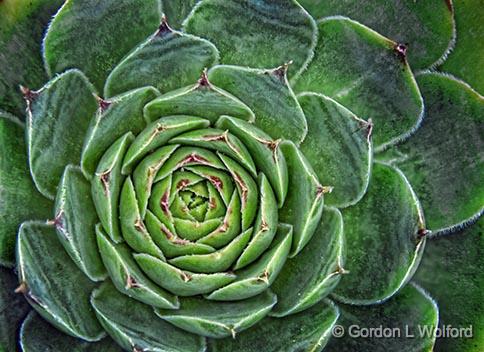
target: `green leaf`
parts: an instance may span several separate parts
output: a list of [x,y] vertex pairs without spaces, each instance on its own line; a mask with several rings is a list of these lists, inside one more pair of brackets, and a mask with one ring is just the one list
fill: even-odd
[[294,61],[294,66],[291,70],[291,76],[297,76],[303,71],[312,57],[317,35],[317,28],[313,19],[296,1],[288,0],[271,1],[267,0],[240,0],[227,2],[223,0],[206,0],[198,3],[183,25],[185,31],[208,39],[214,43],[220,51],[222,63],[262,68],[275,67],[290,61]]
[[418,76],[418,82],[426,102],[425,118],[420,129],[406,142],[396,149],[404,154],[394,163],[405,173],[422,203],[428,227],[435,233],[452,231],[477,218],[484,210],[484,189],[482,182],[484,178],[484,137],[484,98],[471,89],[466,84],[444,75],[435,73]]
[[277,198],[278,206],[282,207],[286,197],[288,189],[288,174],[286,161],[280,147],[280,140],[275,141],[265,133],[251,124],[247,122],[228,116],[221,116],[215,126],[220,129],[228,130],[242,141],[249,151],[253,158],[257,169],[267,177],[272,187]]
[[181,256],[169,260],[169,263],[172,264],[181,269],[191,271],[198,273],[214,273],[228,270],[237,259],[251,238],[252,228],[248,229],[237,236],[237,237],[224,247],[212,253],[208,254],[189,255]]
[[339,315],[339,311],[335,304],[328,300],[326,300],[301,313],[292,315],[283,319],[267,318],[263,320],[255,326],[243,332],[235,338],[215,339],[209,339],[208,351],[213,352],[257,352],[261,351],[270,352],[298,352],[302,351],[321,352],[324,348],[330,338],[331,331]]
[[91,183],[92,198],[102,225],[112,240],[119,244],[123,239],[120,231],[119,216],[119,210],[118,203],[124,178],[121,174],[121,166],[124,155],[128,147],[132,142],[134,138],[133,134],[129,132],[115,142],[105,153],[97,166],[96,172]]
[[278,210],[276,204],[276,199],[273,191],[265,175],[261,173],[259,177],[259,191],[260,197],[257,216],[254,224],[252,237],[235,264],[234,269],[237,270],[242,268],[255,261],[271,244],[276,234],[278,223]]
[[190,296],[209,293],[233,281],[237,277],[233,274],[227,273],[199,274],[181,270],[155,257],[145,254],[134,254],[134,258],[145,273],[149,277],[156,283],[167,290],[179,296]]
[[281,138],[291,140],[298,144],[303,140],[307,133],[307,123],[302,110],[287,80],[287,66],[282,66],[275,69],[268,70],[256,69],[234,66],[218,65],[209,70],[208,77],[212,83],[234,95],[247,105],[256,114],[255,125],[275,139]]
[[343,210],[343,214],[347,252],[346,268],[350,273],[342,277],[334,295],[338,300],[344,303],[364,305],[368,304],[379,303],[391,297],[409,281],[419,264],[426,242],[425,231],[422,214],[418,200],[405,177],[399,170],[383,164],[375,163],[368,191],[361,201],[355,205]]
[[206,297],[208,300],[225,301],[232,301],[241,300],[255,296],[264,291],[273,283],[284,265],[288,256],[291,247],[292,237],[292,226],[287,224],[279,224],[277,234],[268,250],[255,262],[243,269],[235,272],[237,279],[232,283],[215,291]]
[[484,30],[481,20],[484,15],[484,9],[480,0],[467,0],[465,1],[453,1],[452,5],[454,9],[455,24],[457,33],[454,47],[440,68],[443,71],[448,72],[457,76],[464,80],[482,95],[484,94],[484,68],[480,63],[484,54],[484,42],[481,40],[484,35]]
[[289,178],[289,189],[288,196],[279,214],[281,222],[293,224],[293,239],[291,253],[291,257],[297,255],[304,247],[312,237],[320,220],[323,208],[323,197],[324,189],[319,182],[318,178],[308,161],[297,147],[291,142],[286,141],[282,144],[281,148],[287,162]]
[[[340,305],[341,315],[340,323],[341,329],[333,332],[343,332],[343,336],[332,339],[324,351],[335,352],[371,351],[376,352],[399,351],[412,351],[431,352],[435,341],[433,330],[437,325],[439,318],[439,313],[437,305],[429,295],[416,285],[407,285],[401,292],[384,304],[364,307]],[[380,327],[385,334],[391,334],[392,338],[386,335],[378,336]],[[370,329],[374,329],[373,336],[365,336],[370,333]]]
[[121,348],[111,338],[105,338],[98,342],[93,343],[80,340],[64,334],[49,324],[44,320],[35,312],[31,312],[27,317],[23,323],[20,332],[20,345],[23,352],[57,352],[61,351],[82,352],[122,352]]
[[111,337],[127,351],[143,350],[147,350],[155,352],[201,352],[205,351],[205,339],[199,336],[193,335],[177,328],[157,317],[150,306],[136,301],[118,292],[110,282],[106,282],[95,290],[91,298],[91,302],[101,323]]
[[183,20],[189,15],[193,8],[200,0],[186,0],[182,1],[178,0],[163,0],[163,11],[167,18],[168,22],[172,27],[177,29],[181,28]]
[[25,103],[20,94],[18,87],[22,85],[35,88],[40,87],[47,79],[41,53],[41,44],[45,28],[48,24],[52,16],[62,4],[63,0],[18,0],[14,1],[1,1],[0,6],[0,51],[3,55],[0,55],[0,107],[21,117],[25,112]]
[[[435,350],[446,352],[458,351],[465,352],[480,352],[484,343],[484,307],[482,303],[482,287],[484,287],[484,277],[481,272],[484,265],[484,219],[481,219],[474,225],[455,234],[433,238],[428,241],[426,251],[415,277],[415,281],[431,292],[439,305],[439,327],[444,330],[446,326],[467,329],[467,334],[459,338],[447,338],[443,337],[437,338]],[[469,336],[469,327],[472,327],[472,337]]]
[[424,69],[434,64],[448,52],[454,40],[452,3],[446,0],[432,1],[398,0],[367,0],[363,2],[348,0],[298,0],[306,8],[310,14],[317,18],[339,15],[346,16],[359,22],[371,28],[377,32],[400,43],[404,43],[409,46],[408,57],[410,65],[415,69]]
[[332,99],[316,93],[302,93],[298,98],[308,121],[309,132],[300,148],[310,163],[319,179],[324,185],[334,187],[333,192],[325,195],[324,200],[325,204],[337,207],[345,207],[357,203],[363,196],[367,189],[370,175],[372,160],[372,147],[371,138],[372,124],[360,119],[347,109]]
[[162,95],[147,105],[145,109],[145,114],[151,121],[163,116],[178,115],[192,115],[196,116],[200,115],[214,123],[222,115],[228,115],[252,122],[255,120],[255,116],[248,106],[243,103],[237,98],[227,92],[220,89],[209,83],[205,71],[200,80],[194,85],[179,89]]
[[81,166],[86,177],[90,177],[96,169],[97,164],[106,150],[119,138],[128,132],[135,134],[140,133],[146,126],[147,122],[143,116],[143,109],[146,104],[157,96],[158,92],[153,87],[145,87],[125,93],[108,101],[104,100],[99,101],[99,107],[94,119],[92,119],[90,127],[86,137],[82,154]]
[[155,87],[163,93],[191,84],[197,80],[204,69],[218,63],[218,52],[216,47],[206,40],[197,37],[173,30],[163,21],[157,32],[146,41],[140,45],[119,63],[109,75],[104,90],[105,98],[140,87],[149,85]]
[[411,71],[406,61],[403,47],[356,22],[346,18],[336,17],[320,20],[319,25],[319,38],[315,56],[307,70],[295,84],[295,92],[309,91],[324,94],[340,103],[365,120],[372,119],[374,126],[374,143],[381,149],[405,138],[417,128],[422,118],[423,102]]
[[22,321],[29,311],[30,307],[23,297],[23,296],[15,292],[18,285],[18,280],[15,274],[8,269],[0,267],[0,340],[0,351],[4,352],[16,350],[17,342],[17,335],[18,329]]
[[0,111],[0,193],[0,221],[0,265],[11,267],[15,266],[15,244],[18,227],[24,221],[31,219],[47,219],[53,216],[53,204],[38,192],[30,176],[28,165],[27,149],[24,140],[24,126],[16,117]]
[[100,257],[96,241],[95,226],[99,220],[91,196],[91,185],[84,177],[79,167],[77,166],[68,165],[65,170],[58,189],[58,193],[56,197],[55,214],[55,220],[58,239],[76,265],[93,281],[102,281],[106,276],[106,272]]
[[163,146],[172,138],[187,131],[200,129],[209,126],[210,122],[204,119],[192,116],[181,115],[179,116],[166,116],[151,123],[138,134],[135,140],[126,153],[123,164],[122,172],[126,175],[130,174],[135,165],[151,151],[159,147]]
[[240,164],[250,171],[253,176],[257,174],[254,163],[250,154],[246,147],[238,138],[226,131],[213,128],[208,128],[206,129],[200,129],[184,133],[170,140],[170,143],[195,146],[201,147],[221,152],[234,159]]
[[95,284],[86,277],[71,260],[58,240],[54,226],[38,222],[24,222],[20,227],[17,245],[18,271],[21,284],[20,288],[31,305],[41,316],[62,331],[70,335],[89,341],[97,341],[103,337],[104,333],[89,303],[89,296]]
[[37,92],[25,91],[28,108],[27,113],[28,117],[27,134],[29,153],[29,161],[32,177],[39,191],[50,199],[54,199],[57,190],[57,186],[62,176],[65,166],[69,164],[79,164],[85,136],[97,106],[96,101],[93,95],[94,89],[87,79],[80,71],[70,70],[53,79]]
[[156,30],[161,20],[161,8],[159,0],[107,0],[100,3],[95,0],[70,0],[65,3],[50,24],[43,43],[43,50],[46,67],[50,75],[61,72],[68,68],[80,68],[93,82],[100,92],[109,73],[122,58],[134,47]]
[[270,315],[277,317],[284,317],[307,309],[320,301],[330,293],[340,281],[341,275],[345,273],[343,267],[345,255],[345,244],[343,230],[343,220],[341,214],[337,209],[326,207],[311,239],[298,255],[287,260],[280,273],[270,288],[278,295],[278,302]]
[[110,277],[119,292],[152,306],[169,309],[177,309],[179,306],[178,298],[160,288],[148,279],[139,268],[133,259],[131,250],[124,244],[115,244],[108,238],[99,224],[96,228],[97,239],[100,253]]
[[277,301],[277,297],[267,289],[266,291],[257,296],[242,301],[234,302],[220,302],[208,301],[202,298],[182,298],[180,309],[175,311],[167,311],[156,309],[154,312],[164,320],[180,328],[198,335],[214,338],[222,338],[231,336],[236,339],[236,334],[253,326],[265,317],[270,311]]

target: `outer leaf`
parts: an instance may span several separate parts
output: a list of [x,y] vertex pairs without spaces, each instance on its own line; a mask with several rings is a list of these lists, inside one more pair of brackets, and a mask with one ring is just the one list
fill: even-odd
[[287,66],[283,66],[270,70],[254,69],[236,66],[218,65],[209,70],[208,77],[212,83],[234,95],[247,105],[254,112],[256,117],[255,124],[274,139],[282,138],[291,140],[298,144],[303,140],[307,133],[307,124],[303,113],[292,90],[289,85],[286,74]]
[[146,126],[146,121],[143,115],[143,109],[146,104],[157,96],[158,92],[153,87],[144,87],[116,97],[108,101],[100,100],[100,106],[95,117],[92,121],[86,137],[82,154],[81,167],[87,178],[90,177],[96,169],[97,164],[106,150],[120,137],[129,132],[137,134],[143,130]]
[[292,237],[292,226],[287,224],[279,224],[276,236],[270,248],[255,262],[242,270],[236,271],[237,279],[232,283],[215,291],[206,297],[208,300],[227,301],[231,301],[242,300],[256,295],[266,290],[275,280],[285,263],[291,247]]
[[19,277],[21,284],[20,288],[29,302],[36,311],[56,327],[67,334],[89,341],[96,341],[101,339],[104,333],[89,303],[89,296],[95,285],[85,276],[71,260],[58,240],[57,235],[53,226],[37,222],[24,222],[20,228],[17,246],[17,254]]
[[0,340],[0,351],[15,351],[17,344],[17,331],[22,321],[29,311],[30,307],[23,297],[23,296],[14,292],[18,284],[18,280],[15,274],[8,269],[0,267]]
[[455,11],[455,18],[457,34],[455,46],[444,63],[440,68],[443,71],[454,74],[467,82],[482,95],[484,94],[484,68],[480,63],[484,54],[484,44],[482,40],[484,34],[484,30],[481,19],[484,17],[484,8],[479,0],[466,0],[464,1],[453,1],[453,7]]
[[282,209],[279,215],[282,222],[292,224],[294,232],[292,245],[291,256],[297,255],[304,247],[312,237],[321,217],[323,206],[323,195],[324,189],[319,182],[318,178],[311,166],[299,149],[292,142],[283,142],[281,149],[287,161],[289,178],[289,187],[290,191]]
[[[347,352],[358,351],[365,352],[412,351],[432,352],[435,339],[431,331],[436,328],[439,317],[439,313],[437,305],[429,295],[416,285],[407,285],[400,293],[384,304],[365,307],[348,306],[344,305],[340,306],[342,316],[340,321],[342,329],[333,331],[338,333],[342,331],[344,335],[331,339],[326,351],[335,352]],[[380,329],[385,329],[385,334],[391,333],[394,337],[379,337],[375,331],[373,338],[365,335],[372,329]]]
[[271,288],[278,296],[278,303],[270,314],[277,317],[282,317],[302,311],[316,304],[330,293],[340,281],[341,274],[346,273],[343,268],[345,253],[345,244],[343,232],[343,220],[340,212],[334,208],[325,208],[323,215],[314,234],[309,242],[299,254],[293,258],[288,259]]
[[173,28],[181,28],[183,22],[190,13],[194,6],[201,0],[186,0],[182,1],[178,0],[163,0],[163,13],[167,16],[168,22]]
[[28,106],[28,115],[27,136],[29,152],[29,161],[32,177],[39,191],[47,197],[53,199],[57,191],[57,186],[62,176],[64,167],[69,164],[79,164],[84,139],[91,120],[96,110],[97,104],[93,95],[94,89],[81,72],[76,70],[70,70],[52,80],[40,90],[36,92],[25,92]]
[[157,88],[161,92],[168,92],[195,82],[205,68],[210,67],[218,61],[218,52],[216,47],[206,40],[180,32],[174,31],[169,28],[166,22],[163,22],[157,32],[133,51],[116,66],[107,79],[104,91],[105,96],[109,97],[132,89],[150,85]]
[[53,212],[53,204],[38,192],[30,176],[24,138],[24,126],[16,117],[0,111],[0,205],[0,265],[12,267],[15,263],[15,243],[18,227],[22,222],[33,218],[42,219],[52,218]]
[[45,27],[48,23],[51,17],[62,4],[63,0],[18,0],[14,1],[1,1],[0,6],[0,54],[0,99],[0,106],[4,109],[19,116],[23,116],[25,109],[25,103],[19,93],[18,88],[20,84],[31,87],[40,87],[47,79],[45,72],[40,49]]
[[57,352],[61,351],[82,352],[122,352],[121,348],[111,339],[107,338],[95,343],[83,341],[64,334],[49,324],[44,320],[35,312],[31,312],[27,317],[23,323],[20,332],[20,345],[23,352]]
[[424,249],[426,240],[422,213],[417,199],[406,179],[400,171],[389,166],[375,163],[368,191],[361,201],[355,205],[344,210],[343,214],[347,247],[347,268],[350,274],[343,276],[334,294],[337,299],[345,303],[356,304],[367,304],[380,303],[392,296],[405,285],[412,276],[418,265]]
[[417,78],[426,102],[426,115],[421,128],[405,143],[397,148],[405,155],[395,162],[406,175],[417,193],[424,209],[428,226],[433,232],[448,232],[463,225],[479,216],[484,210],[484,98],[463,83],[439,74],[425,74]]
[[[429,240],[423,260],[414,279],[425,288],[432,291],[440,309],[439,327],[443,329],[447,326],[466,329],[462,337],[458,338],[437,338],[435,347],[435,351],[451,352],[455,351],[468,352],[480,352],[484,343],[484,307],[482,297],[482,287],[484,287],[484,278],[482,271],[484,264],[484,218],[473,226],[458,233]],[[472,337],[468,336],[472,333]]]
[[187,32],[195,34],[208,39],[214,43],[220,51],[222,63],[227,64],[241,65],[259,68],[275,67],[292,60],[294,61],[294,67],[291,71],[291,77],[300,74],[312,57],[317,35],[316,25],[311,17],[296,1],[288,0],[269,1],[265,0],[238,0],[229,2],[222,0],[205,0],[198,4],[184,23],[184,28]]
[[[330,337],[330,333],[339,315],[339,311],[335,304],[328,300],[325,300],[312,308],[298,314],[292,315],[283,319],[267,318],[255,326],[242,333],[234,339],[230,338],[218,340],[213,339],[209,340],[208,351],[213,352],[257,352],[261,351],[272,352],[277,352],[281,351],[288,352],[319,352],[323,350],[327,343]],[[269,337],[274,337],[267,343]]]
[[408,60],[413,69],[426,68],[438,61],[441,57],[447,53],[454,39],[452,2],[447,0],[427,1],[401,0],[368,0],[364,2],[360,2],[349,0],[300,0],[299,2],[316,18],[338,15],[343,15],[358,21],[387,37],[409,46]]
[[231,336],[236,339],[236,334],[251,327],[265,317],[277,302],[277,297],[268,290],[255,297],[237,302],[211,302],[201,298],[186,298],[182,299],[180,310],[172,311],[155,310],[155,313],[165,320],[176,326],[199,335],[215,338],[222,338]]
[[48,72],[52,75],[74,67],[81,69],[94,83],[100,91],[108,74],[121,59],[135,46],[156,30],[161,18],[160,0],[106,0],[101,3],[95,0],[67,0],[51,22],[44,41],[44,58]]
[[252,122],[255,120],[255,116],[248,106],[232,95],[210,84],[204,71],[200,80],[196,84],[164,94],[147,105],[145,109],[145,115],[151,121],[164,116],[177,115],[191,115],[196,116],[200,115],[214,123],[222,115],[228,115]]
[[361,118],[370,119],[374,122],[374,142],[381,149],[406,137],[416,129],[422,118],[423,103],[412,73],[406,61],[404,48],[364,26],[347,18],[335,17],[321,20],[319,24],[320,34],[315,56],[307,70],[297,82],[295,88],[296,92],[309,91],[325,94],[348,108]]
[[139,268],[133,259],[131,250],[124,244],[113,244],[98,224],[96,231],[99,248],[102,258],[110,277],[118,291],[141,302],[152,306],[169,309],[177,309],[179,305],[178,299],[162,289],[149,280]]
[[310,163],[319,179],[324,185],[333,187],[334,191],[324,197],[325,204],[340,207],[345,207],[356,203],[362,198],[366,191],[369,181],[372,161],[372,147],[371,138],[372,125],[360,119],[344,107],[332,99],[316,93],[302,93],[298,98],[308,121],[309,132],[300,148]]
[[155,352],[201,352],[205,350],[205,341],[202,337],[193,335],[174,327],[170,324],[157,317],[149,306],[136,301],[118,292],[110,282],[106,282],[94,291],[91,300],[97,315],[103,326],[112,338],[126,350],[132,351],[137,350],[149,350]]
[[56,198],[55,214],[56,214],[55,222],[58,238],[73,261],[92,281],[100,281],[106,277],[106,272],[98,252],[98,248],[96,243],[95,226],[99,221],[97,215],[96,210],[91,197],[91,185],[84,177],[79,167],[68,165],[61,180]]

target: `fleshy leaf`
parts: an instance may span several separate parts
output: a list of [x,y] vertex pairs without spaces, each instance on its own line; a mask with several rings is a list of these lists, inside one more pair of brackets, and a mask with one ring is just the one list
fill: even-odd
[[299,92],[308,91],[325,94],[346,107],[362,119],[372,119],[374,126],[374,142],[380,149],[405,138],[417,128],[422,118],[423,102],[411,71],[406,61],[406,48],[380,35],[359,23],[346,18],[335,17],[321,20],[319,24],[319,39],[314,59],[301,77],[295,84],[295,91]]
[[287,62],[294,61],[294,66],[290,72],[291,76],[297,76],[302,72],[312,58],[317,36],[317,28],[313,19],[296,1],[290,0],[271,1],[267,0],[240,0],[228,2],[224,0],[205,0],[196,5],[194,9],[183,25],[184,30],[208,39],[215,44],[220,51],[221,62],[225,64],[242,65],[257,68],[275,67]]
[[162,95],[147,105],[145,109],[145,114],[148,119],[152,121],[160,117],[174,115],[200,115],[214,123],[222,115],[228,115],[252,122],[255,120],[255,116],[248,106],[232,95],[216,87],[209,83],[205,71],[200,80],[194,85],[179,89]]
[[286,141],[282,144],[281,148],[287,162],[289,178],[289,189],[288,196],[279,214],[281,222],[293,224],[293,239],[291,253],[291,257],[297,255],[304,247],[312,237],[320,220],[323,209],[323,194],[325,190],[319,182],[318,178],[315,173],[310,164],[298,148],[291,142]]
[[157,309],[155,311],[162,319],[180,328],[198,335],[214,338],[222,338],[231,336],[236,339],[236,334],[251,327],[265,317],[277,302],[277,297],[267,289],[266,291],[257,296],[242,301],[234,302],[222,302],[208,301],[202,298],[182,298],[180,309],[175,311],[165,311]]
[[0,267],[0,340],[0,351],[15,351],[17,344],[17,335],[18,329],[22,321],[29,311],[30,307],[23,297],[23,296],[15,292],[15,291],[18,286],[18,279],[14,273],[8,269]]
[[304,249],[296,256],[287,260],[280,273],[270,288],[278,295],[278,302],[271,313],[272,316],[281,317],[302,311],[316,304],[330,293],[340,281],[341,275],[345,273],[343,267],[345,255],[345,244],[343,230],[343,220],[341,214],[337,209],[326,207],[314,235]]
[[[283,319],[273,318],[267,318],[255,326],[239,334],[236,338],[214,339],[209,340],[208,350],[215,352],[257,352],[261,351],[270,352],[298,352],[302,351],[321,352],[328,342],[331,336],[331,331],[339,316],[339,311],[335,304],[328,300],[326,300],[303,312],[289,316]],[[272,337],[269,344],[267,338]]]
[[235,66],[219,65],[209,70],[208,77],[212,83],[234,95],[247,105],[256,114],[255,125],[275,139],[288,139],[298,144],[303,140],[307,133],[307,124],[302,110],[287,80],[287,66],[283,66],[270,70],[255,69]]
[[70,70],[53,79],[39,91],[29,91],[24,88],[24,92],[28,107],[27,114],[27,137],[29,152],[29,161],[32,177],[39,191],[52,200],[57,192],[57,186],[62,176],[64,167],[69,164],[79,164],[85,136],[97,107],[96,101],[93,95],[94,89],[81,72],[76,70]]
[[44,60],[50,76],[70,68],[80,68],[93,82],[100,92],[109,73],[122,58],[134,47],[156,30],[161,21],[161,8],[159,0],[106,0],[101,3],[96,0],[67,0],[51,22],[45,37],[43,45]]
[[120,352],[123,350],[113,340],[107,337],[98,342],[93,343],[80,340],[67,335],[56,329],[45,321],[36,312],[31,312],[27,317],[23,323],[20,332],[20,345],[23,352],[57,352],[61,351],[80,352]]
[[122,241],[122,237],[120,232],[119,215],[119,208],[118,203],[124,178],[121,174],[121,168],[123,157],[127,149],[134,139],[133,133],[128,133],[117,140],[105,153],[97,166],[96,172],[91,183],[92,198],[96,208],[101,223],[111,239],[118,243]]
[[183,22],[191,12],[193,8],[200,0],[186,0],[182,1],[178,0],[163,0],[163,13],[167,16],[168,22],[172,27],[177,29],[181,28]]
[[174,294],[181,296],[190,296],[209,293],[235,280],[236,276],[234,274],[228,273],[201,274],[184,271],[173,266],[155,257],[145,254],[134,254],[135,259],[147,276],[159,285]]
[[362,198],[368,186],[372,161],[372,145],[370,140],[372,128],[372,124],[360,119],[344,107],[332,99],[316,93],[302,93],[298,98],[308,121],[309,132],[300,148],[310,163],[319,179],[324,185],[333,187],[333,191],[324,197],[325,204],[337,207],[345,207],[356,203]]
[[203,128],[209,126],[209,121],[198,117],[181,115],[179,116],[166,116],[151,123],[140,133],[137,136],[135,140],[126,153],[123,164],[123,174],[130,174],[136,163],[142,159],[151,151],[166,144],[169,140],[177,135],[190,130]]
[[99,248],[102,258],[110,277],[119,292],[152,306],[168,309],[176,309],[180,306],[177,298],[160,288],[148,279],[139,268],[133,259],[131,250],[124,244],[115,244],[108,238],[99,224],[96,228],[97,239]]
[[316,18],[340,15],[349,17],[371,28],[377,32],[400,43],[404,43],[409,46],[408,57],[410,65],[415,69],[424,69],[435,63],[447,53],[453,43],[453,14],[451,2],[446,0],[433,1],[393,0],[366,0],[362,2],[347,0],[299,0],[300,4],[307,9],[310,14]]
[[95,227],[99,220],[91,196],[91,185],[84,177],[79,167],[68,165],[61,180],[56,198],[55,213],[55,225],[59,240],[75,264],[93,281],[100,281],[106,277],[106,272],[98,252],[96,240]]
[[484,15],[484,8],[479,0],[467,0],[465,1],[453,1],[452,5],[454,9],[455,24],[457,32],[455,45],[443,64],[440,68],[441,70],[455,75],[467,82],[482,95],[484,94],[484,67],[481,63],[484,52],[484,44],[482,40],[484,33],[484,28],[481,20]]
[[484,265],[484,218],[471,227],[455,234],[433,238],[428,241],[424,256],[415,277],[415,281],[426,289],[431,291],[439,306],[439,327],[443,329],[447,326],[465,329],[466,333],[457,338],[449,338],[441,337],[436,339],[435,351],[451,352],[455,351],[470,352],[479,352],[484,344],[484,308],[482,298],[482,287],[484,287],[484,277],[481,272]]
[[483,185],[484,171],[484,98],[463,83],[452,78],[439,74],[425,74],[418,77],[418,82],[426,103],[425,117],[421,127],[407,142],[396,149],[404,155],[394,163],[405,173],[422,203],[429,229],[435,233],[452,231],[478,217],[484,210],[484,189]]
[[9,112],[22,116],[25,111],[25,103],[18,91],[19,85],[38,88],[48,79],[44,69],[41,52],[41,43],[45,29],[51,18],[62,4],[64,0],[17,0],[15,1],[4,1],[0,2],[0,45],[0,90],[0,106]]
[[346,268],[350,273],[343,276],[333,296],[344,303],[357,304],[368,304],[379,303],[391,297],[409,281],[419,264],[426,242],[426,232],[421,209],[417,199],[404,175],[398,170],[386,165],[375,163],[368,191],[360,202],[348,208],[344,209],[343,214],[347,251]]
[[0,111],[0,199],[0,221],[0,265],[13,267],[15,263],[15,242],[18,228],[23,221],[34,219],[47,219],[53,217],[53,204],[38,192],[30,176],[28,165],[27,149],[24,139],[24,126],[16,117]]
[[243,269],[235,272],[237,279],[232,283],[215,291],[206,297],[208,300],[227,301],[232,301],[241,300],[255,296],[267,289],[274,281],[281,270],[285,263],[291,247],[292,237],[292,226],[287,224],[279,224],[278,231],[270,248],[255,262]]
[[280,140],[274,141],[271,137],[247,122],[228,116],[223,116],[216,122],[216,127],[220,129],[226,129],[239,138],[246,146],[253,158],[257,169],[263,173],[268,179],[271,184],[278,201],[278,206],[282,207],[286,197],[288,189],[288,172],[285,158],[280,149]]
[[[435,339],[433,332],[439,319],[439,313],[437,305],[429,295],[420,288],[414,285],[407,285],[402,291],[383,304],[363,307],[340,305],[341,317],[339,323],[342,327],[335,332],[344,334],[332,339],[325,350],[331,352],[372,351],[376,352],[399,351],[413,351],[432,352]],[[383,331],[392,333],[392,337],[379,337],[377,332],[372,336],[366,336],[365,329],[377,329],[382,326]]]
[[81,166],[83,171],[87,177],[91,176],[94,172],[97,164],[106,150],[120,137],[129,131],[136,135],[146,127],[146,121],[143,115],[143,109],[146,104],[157,96],[158,92],[153,88],[147,87],[131,91],[116,97],[108,101],[104,100],[99,100],[99,107],[95,116],[92,120],[85,141],[82,154]]
[[18,290],[23,293],[34,309],[45,319],[62,331],[70,335],[89,341],[97,341],[103,337],[104,333],[89,303],[89,296],[95,284],[86,277],[71,260],[58,240],[54,226],[38,222],[24,222],[20,228],[17,245],[17,256],[20,285]]
[[197,80],[204,69],[213,65],[218,61],[218,52],[216,47],[206,40],[180,32],[172,30],[164,19],[158,31],[121,61],[109,75],[104,91],[105,97],[109,97],[137,88],[149,85],[155,87],[163,93],[191,84]]
[[111,337],[123,348],[128,351],[139,351],[147,350],[155,352],[201,352],[205,351],[205,338],[191,334],[177,328],[157,317],[150,306],[136,301],[118,292],[110,282],[106,282],[93,292],[91,299],[92,304],[101,323]]

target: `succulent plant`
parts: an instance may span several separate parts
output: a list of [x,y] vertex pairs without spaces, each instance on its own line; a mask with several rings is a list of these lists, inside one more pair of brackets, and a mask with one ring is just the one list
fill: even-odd
[[[484,207],[484,109],[482,65],[483,41],[481,0],[462,2],[398,0],[345,1],[341,0],[68,0],[0,1],[0,283],[0,351],[275,351],[432,351],[480,351],[484,348],[483,263],[482,215]],[[422,325],[433,331],[440,325],[473,326],[473,338],[437,339],[435,334],[420,334]],[[387,338],[351,336],[350,326],[396,328],[416,335]]]

